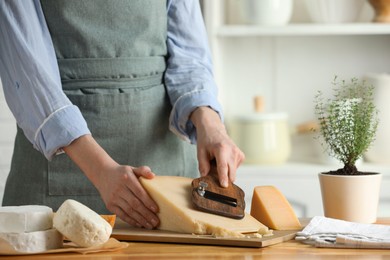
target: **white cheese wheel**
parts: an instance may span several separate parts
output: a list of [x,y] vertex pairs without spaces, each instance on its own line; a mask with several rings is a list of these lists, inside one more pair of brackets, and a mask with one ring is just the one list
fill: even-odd
[[37,253],[47,251],[47,250],[61,248],[63,245],[63,236],[55,229],[48,230],[24,233],[0,233],[0,252],[4,254],[27,253]]
[[53,220],[53,213],[52,209],[46,206],[34,205],[27,205],[25,206],[10,206],[0,207],[0,233],[21,233],[26,232],[41,231],[51,229],[53,225],[52,218]]
[[269,234],[268,228],[247,213],[244,218],[239,220],[221,216],[196,210],[192,202],[192,193],[191,178],[172,176],[156,176],[152,179],[140,178],[141,183],[152,198],[159,206],[159,212],[158,214],[160,221],[159,229],[164,230],[173,231],[181,233],[210,234],[219,237],[244,237],[243,233],[248,233],[257,232],[260,234]]
[[82,247],[98,246],[107,242],[112,232],[112,228],[108,222],[95,212],[86,206],[74,200],[69,199],[63,203],[55,214],[53,220],[53,226],[66,237],[71,241]]

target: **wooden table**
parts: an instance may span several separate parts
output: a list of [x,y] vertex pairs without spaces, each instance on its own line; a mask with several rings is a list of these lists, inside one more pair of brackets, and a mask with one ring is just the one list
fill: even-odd
[[390,259],[390,250],[352,249],[339,249],[317,248],[297,242],[293,240],[287,242],[263,248],[248,248],[230,247],[210,246],[190,245],[147,243],[129,243],[128,248],[115,252],[82,255],[74,253],[45,255],[17,256],[0,256],[2,260],[11,259],[9,260],[30,259],[69,259],[67,260],[82,259],[84,260],[91,259],[117,260],[122,259],[213,259],[241,259],[245,260],[260,259],[355,259]]
[[[83,255],[74,253],[43,255],[19,256],[0,256],[1,260],[12,259],[10,260],[29,259],[69,259],[67,260],[82,259],[84,260],[91,259],[117,260],[122,259],[214,259],[241,259],[245,260],[260,259],[356,259],[390,259],[390,250],[378,249],[379,250],[367,249],[342,249],[316,248],[293,240],[286,242],[263,248],[248,248],[195,245],[175,244],[161,243],[148,243],[134,242],[128,243],[129,246],[125,249],[120,251]],[[390,224],[390,218],[388,219],[381,219],[379,223]]]

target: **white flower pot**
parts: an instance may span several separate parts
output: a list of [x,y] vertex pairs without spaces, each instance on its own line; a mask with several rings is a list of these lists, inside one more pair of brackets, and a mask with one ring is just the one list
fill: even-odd
[[351,175],[347,176],[337,175],[332,175],[320,173],[319,178],[321,189],[324,213],[326,217],[361,223],[372,223],[376,221],[377,215],[377,211],[379,200],[379,196],[382,174],[378,173],[369,175]]

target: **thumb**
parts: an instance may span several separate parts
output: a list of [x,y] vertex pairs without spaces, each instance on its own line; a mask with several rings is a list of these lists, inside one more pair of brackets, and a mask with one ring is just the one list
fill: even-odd
[[150,167],[146,166],[142,166],[138,167],[133,167],[133,171],[136,176],[139,177],[143,177],[148,179],[152,179],[155,175],[151,170]]

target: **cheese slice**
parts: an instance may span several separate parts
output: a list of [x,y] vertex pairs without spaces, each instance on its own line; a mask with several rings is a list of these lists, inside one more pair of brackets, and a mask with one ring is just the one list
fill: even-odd
[[41,231],[51,229],[53,225],[52,218],[53,220],[53,212],[51,208],[46,206],[34,205],[26,205],[24,206],[10,206],[0,207],[0,233],[21,233],[26,232]]
[[268,227],[275,230],[299,230],[302,228],[300,223],[293,209],[285,197],[276,187],[272,186],[257,186],[254,190],[251,207],[251,215],[259,221]]
[[173,231],[181,233],[210,234],[219,237],[243,237],[243,233],[259,232],[261,234],[268,234],[268,228],[248,214],[242,220],[233,219],[196,210],[193,205],[191,199],[192,193],[191,178],[172,176],[157,176],[151,179],[140,178],[141,183],[146,190],[159,207],[159,212],[158,214],[160,221],[159,229],[164,230]]
[[63,245],[63,238],[61,234],[55,229],[49,229],[49,230],[24,233],[0,233],[0,252],[3,254],[28,253],[37,253],[47,251],[47,250],[61,248]]
[[53,226],[68,239],[73,242],[82,247],[99,246],[107,242],[112,232],[112,228],[107,221],[95,212],[86,206],[74,200],[68,199],[63,203],[55,214],[53,220]]

